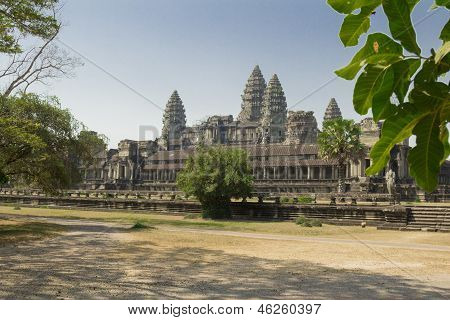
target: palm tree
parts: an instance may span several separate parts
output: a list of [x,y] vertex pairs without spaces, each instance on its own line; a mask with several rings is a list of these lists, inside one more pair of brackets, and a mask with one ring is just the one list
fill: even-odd
[[337,161],[338,167],[338,192],[341,193],[345,192],[345,183],[344,181],[346,164],[350,161],[356,162],[362,157],[365,152],[365,148],[360,141],[360,127],[352,120],[348,120],[340,118],[337,118],[323,122],[323,131],[319,133],[318,139],[319,149],[319,155],[326,160],[333,160]]

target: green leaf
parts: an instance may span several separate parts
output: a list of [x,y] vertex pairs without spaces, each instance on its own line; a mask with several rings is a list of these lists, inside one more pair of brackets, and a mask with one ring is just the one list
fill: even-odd
[[409,6],[406,0],[383,0],[382,3],[384,11],[389,21],[389,27],[391,31],[393,38],[400,41],[406,50],[420,55],[421,50],[417,43],[415,31],[411,21],[411,11]]
[[441,161],[445,154],[443,145],[440,139],[440,127],[439,112],[434,112],[421,119],[414,128],[412,133],[417,136],[416,142],[416,146],[409,152],[408,161],[410,169],[410,173],[415,179],[418,185],[427,191],[431,191],[435,189],[437,185]]
[[449,20],[442,30],[439,38],[444,41],[449,41],[450,39],[450,18]]
[[442,165],[450,155],[450,150],[449,135],[449,131],[445,125],[446,124],[442,124],[441,126],[440,139],[442,143],[444,146],[444,155],[441,161],[440,165]]
[[384,74],[378,85],[379,89],[374,96],[372,102],[372,111],[374,120],[377,121],[384,119],[394,114],[396,110],[395,106],[391,103],[390,99],[393,93],[394,89],[394,72],[392,67],[389,67],[383,72]]
[[435,58],[435,63],[438,64],[439,64],[444,57],[450,52],[450,41],[446,41],[436,53]]
[[[386,67],[378,65],[367,65],[364,72],[361,74],[356,83],[354,91],[353,100],[354,107],[357,112],[362,115],[365,115],[372,106],[374,96],[378,91],[383,83],[383,79],[385,75]],[[385,86],[392,86],[393,81],[390,84],[386,82]]]
[[407,3],[410,10],[412,12],[415,7],[420,0],[407,0]]
[[434,57],[431,57],[424,62],[420,70],[414,78],[414,82],[419,85],[430,82],[436,82],[439,76],[443,75],[450,71],[450,56],[448,53],[440,60],[438,64],[435,63]]
[[450,0],[436,0],[435,3],[438,6],[444,6],[448,9],[450,9]]
[[347,66],[335,72],[338,76],[347,80],[351,80],[355,78],[359,71],[367,64],[378,64],[387,66],[394,62],[401,60],[403,51],[402,46],[383,33],[375,33],[368,36],[366,43],[356,54]]
[[349,14],[345,18],[342,25],[339,36],[345,47],[354,46],[358,44],[360,36],[368,31],[370,27],[370,18],[369,18],[373,11],[374,7],[364,7],[358,15]]
[[420,67],[421,63],[420,59],[407,59],[394,63],[392,66],[394,73],[394,79],[395,77],[394,86],[394,91],[400,103],[403,103],[405,99],[409,89],[411,82],[411,77],[415,74],[419,67]]
[[381,4],[381,0],[327,0],[327,3],[335,10],[340,13],[345,14],[349,14],[356,10],[366,6],[374,6],[374,9],[375,8]]
[[409,99],[418,107],[422,109],[427,112],[433,112],[436,110],[447,110],[450,105],[450,88],[447,84],[440,82],[430,82],[432,83],[427,83],[416,86],[411,92]]
[[419,111],[415,106],[410,103],[406,103],[399,106],[397,113],[393,116],[388,118],[383,124],[381,136],[378,142],[373,147],[370,154],[373,164],[365,171],[369,175],[374,175],[381,171],[387,164],[390,158],[390,151],[396,144],[401,142],[410,137],[414,128],[424,115],[424,113]]

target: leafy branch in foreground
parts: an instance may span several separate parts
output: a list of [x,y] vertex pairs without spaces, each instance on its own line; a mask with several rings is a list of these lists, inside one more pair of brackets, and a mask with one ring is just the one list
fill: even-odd
[[[347,66],[336,71],[337,75],[347,80],[353,80],[360,74],[356,81],[353,98],[354,109],[363,116],[371,110],[375,121],[384,121],[380,138],[371,151],[372,164],[366,171],[368,175],[373,175],[385,168],[390,158],[390,151],[397,144],[414,135],[416,136],[416,145],[410,152],[408,158],[410,173],[415,179],[418,185],[427,191],[436,189],[440,167],[450,154],[449,134],[447,126],[450,118],[450,93],[449,84],[443,82],[450,69],[450,19],[443,27],[440,33],[441,47],[436,50],[432,49],[429,56],[424,57],[417,40],[416,32],[411,19],[411,13],[421,0],[328,0],[328,4],[339,13],[346,14],[339,35],[345,47],[358,45],[360,37],[370,30],[371,15],[381,6],[389,24],[390,36],[382,33],[369,34],[365,44],[356,54]],[[450,10],[450,0],[436,0],[431,10]]]

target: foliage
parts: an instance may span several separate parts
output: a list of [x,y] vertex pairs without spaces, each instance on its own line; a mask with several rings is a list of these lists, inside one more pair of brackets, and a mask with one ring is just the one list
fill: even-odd
[[292,199],[288,197],[281,197],[280,200],[281,203],[293,203],[293,199]]
[[201,214],[191,213],[186,215],[185,214],[184,219],[197,219],[201,218]]
[[365,149],[360,140],[360,127],[352,120],[348,120],[340,118],[326,121],[323,124],[323,131],[319,133],[318,139],[319,149],[319,153],[322,158],[326,160],[333,160],[337,162],[338,166],[339,192],[344,192],[345,190],[344,180],[345,174],[345,165],[350,161],[358,161],[364,154]]
[[131,228],[132,230],[141,229],[154,229],[154,227],[148,225],[141,222],[136,222]]
[[306,221],[306,220],[305,216],[298,216],[295,222],[296,224],[301,225]]
[[31,187],[37,187],[54,194],[80,180],[78,166],[80,161],[87,163],[92,162],[95,154],[106,147],[105,141],[94,133],[85,131],[81,123],[75,120],[69,111],[61,108],[56,98],[44,99],[34,94],[25,94],[20,96],[6,97],[0,97],[0,175],[16,185],[25,184]]
[[296,220],[295,221],[296,224],[301,226],[304,227],[322,227],[322,223],[321,220],[317,219],[311,219],[307,218],[304,216],[298,216]]
[[322,223],[320,219],[312,219],[311,221],[311,225],[314,227],[322,227]]
[[[450,154],[449,134],[447,126],[450,118],[450,94],[449,85],[439,81],[440,77],[445,77],[450,69],[450,19],[440,33],[441,47],[426,57],[422,56],[422,51],[417,41],[416,33],[411,20],[411,13],[420,0],[359,0],[355,1],[339,0],[328,0],[328,4],[339,13],[346,15],[340,31],[340,37],[345,47],[359,44],[359,38],[370,29],[370,21],[372,13],[381,6],[389,22],[390,36],[382,33],[369,34],[365,44],[356,54],[347,66],[336,71],[337,75],[348,80],[353,80],[360,73],[355,85],[353,100],[355,110],[363,116],[371,110],[375,121],[384,120],[381,137],[371,151],[372,164],[366,171],[368,175],[373,175],[385,168],[390,158],[390,151],[397,144],[413,135],[416,135],[416,145],[409,154],[408,159],[411,175],[415,178],[418,185],[427,191],[433,191],[436,187],[440,167]],[[450,10],[450,2],[446,0],[436,0],[431,10]]]
[[201,146],[194,155],[189,158],[183,170],[178,174],[177,181],[177,186],[189,196],[194,196],[199,200],[202,205],[204,217],[215,218],[227,218],[231,216],[229,203],[230,204],[231,198],[249,197],[252,189],[253,177],[247,154],[244,150],[232,148],[216,147],[207,148]]
[[305,204],[309,204],[314,202],[314,199],[308,196],[302,196],[298,197],[298,203]]
[[0,52],[7,53],[20,53],[22,49],[19,43],[19,39],[29,35],[44,39],[48,39],[58,32],[60,25],[56,17],[57,5],[60,0],[0,0]]

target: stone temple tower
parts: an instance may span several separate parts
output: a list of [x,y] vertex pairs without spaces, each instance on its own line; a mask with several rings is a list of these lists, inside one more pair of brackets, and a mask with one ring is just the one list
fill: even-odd
[[163,118],[163,127],[159,145],[167,150],[173,150],[180,149],[182,145],[182,132],[186,127],[186,119],[184,106],[182,101],[176,89],[171,96],[166,106]]
[[266,88],[266,82],[264,78],[258,65],[256,65],[253,71],[248,80],[242,96],[242,104],[241,106],[242,110],[238,116],[238,120],[244,122],[257,122],[261,119],[262,105],[264,92]]
[[329,104],[326,109],[324,117],[324,121],[330,120],[338,118],[342,118],[342,114],[340,109],[335,99],[336,98],[332,98]]
[[270,81],[266,89],[263,100],[263,106],[261,123],[262,135],[262,141],[265,143],[278,143],[284,141],[285,135],[285,128],[287,120],[287,104],[284,92],[277,75],[275,74]]

